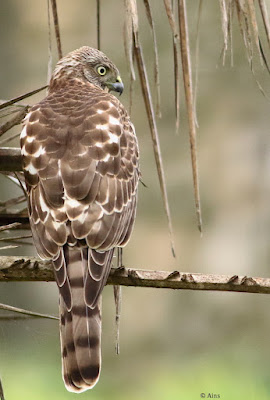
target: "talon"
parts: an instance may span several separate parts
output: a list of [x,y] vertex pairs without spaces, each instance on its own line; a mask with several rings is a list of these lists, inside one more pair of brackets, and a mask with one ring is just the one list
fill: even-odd
[[38,261],[35,261],[33,265],[33,269],[38,269],[39,265]]
[[174,271],[170,273],[169,273],[167,277],[165,278],[166,280],[171,279],[172,279],[180,277],[180,272],[178,271]]
[[27,267],[31,264],[31,260],[29,259],[25,261],[21,267],[22,269]]
[[20,259],[15,261],[14,261],[11,267],[17,266],[26,262],[25,261],[24,259]]
[[180,279],[182,282],[186,282],[187,280],[187,275],[184,273],[183,273],[180,278]]
[[240,283],[240,285],[257,285],[257,282],[251,277],[244,276],[241,280]]
[[187,281],[192,283],[193,281],[195,284],[195,281],[192,274],[187,274],[187,278],[186,276]]
[[138,275],[137,271],[128,269],[128,277],[132,279],[132,280],[140,278],[139,273]]
[[194,282],[195,284],[195,281],[192,275],[193,274],[182,274],[181,277],[181,281],[184,282],[192,283]]
[[234,275],[228,279],[227,283],[233,283],[240,277],[238,275]]
[[124,265],[120,265],[122,266],[116,268],[116,271],[121,271],[125,270],[125,266]]
[[121,275],[125,272],[126,268],[122,265],[122,266],[112,269],[113,273],[113,275],[117,275],[115,276]]

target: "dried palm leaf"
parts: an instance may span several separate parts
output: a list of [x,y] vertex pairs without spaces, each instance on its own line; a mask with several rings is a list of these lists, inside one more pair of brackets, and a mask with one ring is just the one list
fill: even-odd
[[178,50],[179,48],[179,35],[177,27],[174,16],[171,0],[164,0],[165,9],[167,14],[168,20],[171,28],[173,39],[173,46],[174,68],[174,74],[175,96],[175,102],[176,124],[176,134],[179,130],[180,120],[180,72],[179,74],[180,68],[180,54]]
[[200,0],[199,2],[196,29],[195,50],[195,76],[194,95],[194,99],[193,106],[195,118],[196,126],[199,127],[199,125],[197,115],[197,98],[198,94],[199,78],[199,54],[200,34],[200,24],[202,12],[203,0]]
[[268,13],[265,2],[264,0],[258,0],[259,2],[260,9],[264,25],[267,39],[270,48],[270,26]]
[[228,17],[225,0],[219,0],[220,7],[221,13],[221,18],[224,43],[223,46],[223,66],[225,63],[225,57],[228,47]]
[[197,220],[198,227],[200,232],[202,232],[202,219],[201,215],[200,194],[199,189],[198,166],[196,150],[196,128],[194,111],[193,106],[193,97],[192,84],[191,65],[190,56],[189,41],[187,21],[186,8],[185,0],[178,0],[179,25],[180,27],[180,45],[182,58],[182,62],[183,76],[186,100],[186,104],[188,116],[191,156],[192,166],[193,180],[195,201]]
[[154,56],[155,61],[154,62],[154,71],[155,93],[156,114],[160,119],[161,117],[161,109],[160,88],[160,84],[158,55],[157,42],[155,29],[154,22],[150,5],[149,0],[144,0],[144,3],[146,11],[147,18],[150,26],[153,40]]
[[50,0],[47,0],[47,11],[48,29],[48,58],[47,77],[47,84],[49,85],[52,74],[52,46],[51,29],[51,25],[50,6]]
[[152,100],[149,84],[141,47],[138,37],[137,38],[137,43],[135,40],[135,34],[134,37],[134,43],[135,55],[137,62],[143,96],[147,113],[150,130],[152,139],[153,147],[159,180],[163,201],[169,227],[171,247],[173,255],[175,256],[175,250],[173,234],[172,224],[169,205],[167,192],[166,187],[165,177],[158,134]]

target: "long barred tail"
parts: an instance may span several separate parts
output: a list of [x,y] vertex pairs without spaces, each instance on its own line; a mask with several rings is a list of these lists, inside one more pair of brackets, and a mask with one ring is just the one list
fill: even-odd
[[84,313],[80,305],[77,311],[68,312],[65,304],[60,297],[60,313],[61,317],[60,328],[60,336],[62,355],[62,369],[63,379],[67,389],[71,392],[82,392],[93,387],[98,382],[101,364],[101,322],[100,307],[99,303],[93,310],[85,307]]
[[[92,256],[93,250],[84,250],[66,248],[55,262],[56,276],[60,291],[60,335],[62,355],[62,369],[63,377],[67,390],[74,392],[82,392],[93,387],[98,382],[101,365],[101,296],[97,295],[98,299],[91,308],[86,303],[85,289],[87,289],[86,281],[89,281],[89,272],[93,267],[103,269],[103,271],[110,270],[110,265],[113,252],[99,253],[104,262],[97,264]],[[70,292],[70,298],[65,302],[66,292]],[[63,276],[62,281],[59,283],[59,276]],[[101,290],[99,279],[96,283]],[[89,261],[88,258],[88,251],[89,251]]]

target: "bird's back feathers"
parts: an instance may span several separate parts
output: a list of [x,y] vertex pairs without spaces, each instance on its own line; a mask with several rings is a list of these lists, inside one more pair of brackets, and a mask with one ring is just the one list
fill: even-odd
[[[21,144],[25,177],[28,194],[29,217],[34,243],[40,256],[45,259],[52,259],[60,295],[60,329],[63,377],[68,390],[76,392],[83,391],[94,386],[98,379],[100,371],[101,355],[100,345],[101,337],[101,293],[109,275],[114,248],[124,246],[129,239],[135,218],[137,199],[137,188],[140,175],[138,161],[139,157],[137,141],[134,128],[124,107],[114,96],[84,78],[80,80],[71,61],[65,71],[67,59],[56,67],[53,83],[46,98],[32,108],[26,117],[21,135]],[[80,66],[80,73],[86,66],[85,62],[89,54],[94,57],[103,57],[102,53],[83,48],[71,56]]]

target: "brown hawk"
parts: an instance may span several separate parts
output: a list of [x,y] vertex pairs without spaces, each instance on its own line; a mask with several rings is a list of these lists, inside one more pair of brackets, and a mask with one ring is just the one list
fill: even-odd
[[60,291],[60,337],[61,341],[63,378],[67,389],[74,392],[81,392],[93,387],[99,378],[101,361],[101,293],[109,274],[115,247],[122,247],[128,242],[133,227],[136,210],[138,181],[140,175],[138,161],[138,146],[134,128],[124,107],[110,91],[123,92],[123,86],[118,69],[101,51],[85,46],[68,54],[57,63],[49,85],[48,96],[32,108],[26,117],[21,135],[21,144],[23,159],[23,166],[28,192],[29,217],[35,246],[41,258],[53,260],[56,281]]

